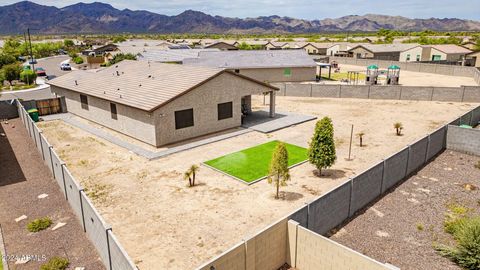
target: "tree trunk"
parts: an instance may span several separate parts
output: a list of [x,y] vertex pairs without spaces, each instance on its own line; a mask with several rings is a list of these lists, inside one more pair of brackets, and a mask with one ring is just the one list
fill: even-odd
[[192,187],[192,180],[190,176],[189,179],[189,186]]
[[280,181],[277,177],[276,186],[276,194],[275,199],[279,199],[279,191]]
[[322,168],[320,168],[322,167],[318,168],[319,172],[319,177],[323,176],[322,175]]
[[362,147],[363,143],[363,139],[364,138],[360,137],[360,147]]
[[195,172],[193,172],[192,175],[193,177],[192,186],[195,186]]

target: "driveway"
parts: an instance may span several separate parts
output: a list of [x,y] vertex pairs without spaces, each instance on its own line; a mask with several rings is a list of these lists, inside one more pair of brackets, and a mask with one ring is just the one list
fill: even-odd
[[65,61],[71,58],[67,55],[62,55],[60,56],[50,57],[42,59],[39,59],[37,65],[36,63],[35,67],[41,67],[45,69],[47,74],[47,75],[52,76],[50,75],[57,76],[57,77],[65,74],[71,71],[66,71],[60,70],[60,64],[64,61]]

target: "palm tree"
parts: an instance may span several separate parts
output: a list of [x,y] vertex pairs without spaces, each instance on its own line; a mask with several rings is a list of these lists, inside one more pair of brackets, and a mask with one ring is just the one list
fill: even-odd
[[396,130],[396,134],[397,136],[401,136],[401,132],[403,128],[403,124],[400,122],[396,122],[395,124],[394,122],[394,127]]
[[189,181],[189,186],[191,187],[195,186],[195,180],[197,171],[198,173],[199,168],[196,164],[192,165],[191,166],[184,174],[184,179]]

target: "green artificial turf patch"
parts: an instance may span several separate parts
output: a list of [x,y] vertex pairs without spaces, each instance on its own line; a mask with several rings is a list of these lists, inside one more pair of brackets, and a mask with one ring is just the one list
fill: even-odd
[[[267,176],[272,155],[276,145],[278,144],[278,141],[272,141],[270,142],[252,147],[211,160],[204,162],[205,164],[244,181],[249,183],[264,177]],[[307,160],[308,156],[307,149],[297,146],[285,143],[288,152],[289,158],[288,162],[289,166],[297,164]]]

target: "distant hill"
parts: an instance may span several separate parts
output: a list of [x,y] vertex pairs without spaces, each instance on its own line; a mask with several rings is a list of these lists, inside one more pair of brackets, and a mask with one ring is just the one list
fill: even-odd
[[375,31],[382,28],[410,31],[428,30],[445,31],[480,31],[480,22],[476,21],[451,18],[439,19],[435,18],[427,19],[414,19],[398,16],[390,16],[369,14],[362,16],[352,15],[334,19],[310,20],[297,19],[288,17],[270,16],[244,19],[213,16],[198,11],[188,10],[176,16],[168,16],[141,10],[133,11],[128,9],[120,10],[113,7],[111,5],[97,2],[88,4],[80,3],[61,8],[36,4],[28,1],[24,1],[10,5],[0,6],[0,34],[15,34],[22,33],[28,27],[35,29],[36,33],[54,34],[69,33],[118,33],[122,32],[149,33],[264,33],[268,32],[285,33],[303,33],[345,31]]

